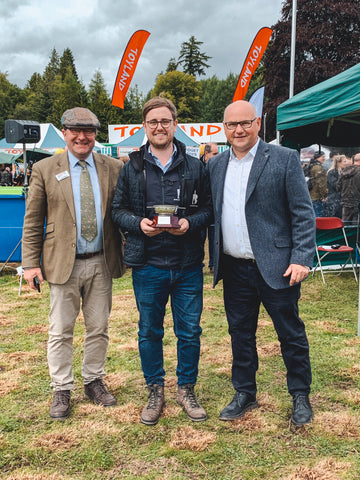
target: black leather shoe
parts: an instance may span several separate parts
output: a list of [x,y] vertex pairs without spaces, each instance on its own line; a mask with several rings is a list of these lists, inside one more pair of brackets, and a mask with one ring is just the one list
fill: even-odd
[[236,392],[233,399],[231,403],[222,410],[219,416],[220,420],[228,421],[235,420],[242,417],[247,411],[258,407],[258,403],[256,397],[243,392]]
[[291,420],[295,425],[300,426],[311,423],[313,419],[313,413],[311,405],[309,399],[308,395],[302,394],[298,394],[293,396],[293,412],[291,418]]

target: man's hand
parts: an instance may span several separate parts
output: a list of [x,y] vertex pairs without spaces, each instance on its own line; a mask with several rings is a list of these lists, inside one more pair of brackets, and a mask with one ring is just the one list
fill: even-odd
[[283,276],[286,277],[290,276],[289,284],[292,286],[296,283],[298,283],[305,279],[308,276],[309,272],[309,268],[305,266],[296,264],[290,264]]
[[180,227],[181,228],[167,228],[166,231],[174,235],[182,235],[186,233],[188,231],[189,227],[189,223],[187,219],[183,218],[181,218],[178,223]]
[[38,277],[40,284],[44,284],[44,281],[41,270],[38,266],[34,268],[26,269],[24,271],[23,277],[26,281],[31,289],[37,290],[37,288],[34,284],[34,277]]
[[153,220],[151,220],[147,218],[143,218],[140,223],[140,227],[144,234],[150,237],[152,237],[166,230],[165,228],[160,228],[156,227],[155,229]]

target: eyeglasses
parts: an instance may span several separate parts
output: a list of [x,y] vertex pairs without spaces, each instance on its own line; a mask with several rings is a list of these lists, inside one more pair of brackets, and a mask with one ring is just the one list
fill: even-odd
[[145,122],[150,129],[156,129],[159,124],[164,128],[168,128],[173,120],[171,119],[163,119],[159,121],[158,121],[154,119],[154,120],[147,121]]
[[225,125],[228,130],[235,130],[239,124],[243,129],[247,129],[251,128],[252,124],[257,118],[253,118],[255,119],[236,122],[224,122]]
[[70,131],[72,133],[70,134],[76,135],[76,136],[80,134],[80,132],[83,132],[85,136],[91,136],[95,135],[97,130],[96,128],[87,127],[82,128],[78,127],[68,127],[70,128],[65,127],[65,129]]

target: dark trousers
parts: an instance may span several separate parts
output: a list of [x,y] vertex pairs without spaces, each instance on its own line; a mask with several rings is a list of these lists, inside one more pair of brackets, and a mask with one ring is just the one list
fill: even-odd
[[232,382],[236,391],[244,392],[252,395],[256,395],[256,372],[258,368],[258,358],[256,344],[256,334],[260,304],[262,302],[273,322],[280,343],[282,355],[287,371],[287,383],[289,392],[292,396],[297,393],[309,394],[310,390],[311,378],[311,369],[309,355],[309,346],[303,321],[299,318],[298,307],[298,300],[300,296],[300,284],[285,289],[275,290],[268,286],[263,279],[254,261],[238,259],[224,255],[224,278],[223,282],[224,292],[224,301],[231,339],[233,359],[232,370]]

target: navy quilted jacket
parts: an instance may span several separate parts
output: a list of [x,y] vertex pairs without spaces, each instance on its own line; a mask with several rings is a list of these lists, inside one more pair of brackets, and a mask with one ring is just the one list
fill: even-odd
[[[139,151],[130,153],[130,159],[123,168],[119,177],[112,207],[112,217],[114,222],[122,231],[126,239],[124,257],[124,262],[131,266],[144,266],[147,262],[146,247],[146,237],[140,228],[140,221],[149,215],[146,206],[146,189],[144,155],[146,146],[142,146]],[[194,157],[187,155],[185,145],[174,138],[177,150],[177,159],[181,156],[182,160],[178,167],[181,180],[180,207],[186,207],[181,211],[180,215],[188,220],[190,228],[183,236],[183,243],[182,268],[201,263],[204,257],[203,243],[201,239],[201,232],[203,228],[211,224],[213,218],[210,188],[208,174],[201,161]],[[193,204],[194,194],[197,198],[197,204]]]

